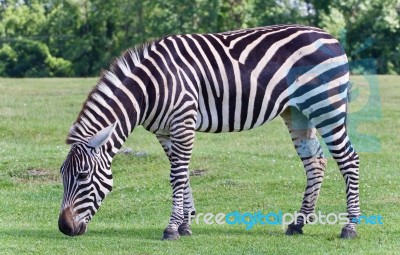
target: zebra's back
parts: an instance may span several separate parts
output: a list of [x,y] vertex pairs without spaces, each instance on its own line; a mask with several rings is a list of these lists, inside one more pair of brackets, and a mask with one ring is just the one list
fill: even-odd
[[[337,40],[321,29],[296,25],[282,25],[212,34],[197,34],[170,36],[160,40],[161,47],[167,48],[175,62],[182,69],[178,71],[185,90],[192,94],[194,99],[198,101],[196,130],[207,132],[219,132],[247,130],[258,126],[274,118],[282,112],[286,106],[295,106],[302,111],[306,109],[305,100],[319,94],[322,101],[333,95],[322,92],[329,90],[325,86],[331,86],[334,94],[340,93],[347,88],[348,76],[348,68],[346,55]],[[340,95],[340,100],[346,100],[344,95]],[[338,83],[332,84],[333,79]],[[311,114],[305,110],[304,114]]]

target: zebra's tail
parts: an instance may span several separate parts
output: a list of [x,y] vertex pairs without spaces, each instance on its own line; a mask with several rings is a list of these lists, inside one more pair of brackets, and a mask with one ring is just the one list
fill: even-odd
[[352,91],[353,83],[349,80],[347,83],[347,87],[346,104],[346,114],[345,123],[345,127],[348,127],[349,108],[349,105],[352,99]]

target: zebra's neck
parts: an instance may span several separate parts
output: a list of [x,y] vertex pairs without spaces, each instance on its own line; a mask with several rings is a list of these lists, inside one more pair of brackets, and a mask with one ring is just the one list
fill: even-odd
[[67,144],[80,143],[85,143],[92,137],[102,130],[111,125],[116,124],[111,137],[109,149],[114,154],[119,150],[133,129],[137,126],[141,124],[146,107],[147,97],[146,80],[137,78],[136,72],[142,61],[148,54],[148,49],[152,45],[143,45],[140,49],[128,50],[120,57],[115,60],[108,70],[104,71],[99,81],[88,96],[78,117],[71,129],[67,139]]

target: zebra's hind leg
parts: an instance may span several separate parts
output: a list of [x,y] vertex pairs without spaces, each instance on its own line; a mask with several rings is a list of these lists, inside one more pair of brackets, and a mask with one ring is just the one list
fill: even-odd
[[351,143],[346,130],[345,117],[342,117],[333,124],[329,125],[316,124],[316,125],[330,152],[337,164],[343,176],[346,185],[347,207],[347,212],[348,222],[342,229],[340,237],[343,238],[353,238],[357,236],[356,229],[356,219],[360,216],[359,193],[359,156],[355,151]]
[[[196,212],[194,205],[194,201],[191,188],[190,186],[190,182],[189,177],[186,182],[184,188],[183,200],[183,205],[184,219],[182,224],[178,226],[178,231],[179,235],[184,236],[188,236],[192,235],[192,231],[190,227],[190,217],[194,216]],[[158,140],[162,146],[171,164],[171,147],[172,143],[171,140],[170,135],[163,135],[157,134],[156,136]]]
[[289,107],[281,115],[285,123],[289,130],[293,143],[298,155],[302,161],[306,173],[307,183],[300,212],[301,217],[297,217],[296,221],[289,225],[286,233],[287,235],[302,234],[303,232],[302,227],[306,224],[308,220],[312,221],[311,217],[306,217],[314,212],[319,193],[323,179],[327,161],[324,155],[316,135],[316,129],[306,117],[299,111],[295,108]]

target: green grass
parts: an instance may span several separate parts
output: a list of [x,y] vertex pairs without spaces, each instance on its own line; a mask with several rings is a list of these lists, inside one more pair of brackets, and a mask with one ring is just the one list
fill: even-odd
[[[57,221],[63,191],[58,170],[70,148],[63,142],[71,125],[75,119],[87,94],[97,79],[0,79],[0,254],[248,254],[397,254],[400,247],[399,205],[400,201],[399,149],[398,129],[400,125],[400,112],[397,107],[400,100],[400,76],[379,76],[381,112],[376,111],[378,118],[362,119],[377,109],[376,107],[353,118],[356,132],[376,136],[381,146],[366,148],[362,138],[355,138],[356,146],[361,152],[360,186],[362,213],[366,215],[381,214],[384,220],[384,225],[358,225],[359,237],[353,240],[339,240],[341,225],[316,225],[304,227],[305,235],[291,237],[285,236],[281,226],[256,226],[248,232],[244,226],[193,224],[193,237],[183,237],[174,242],[161,241],[162,232],[168,221],[171,205],[168,161],[154,136],[141,128],[134,131],[124,146],[148,153],[144,158],[118,154],[113,162],[114,190],[105,200],[100,210],[89,225],[87,234],[72,238],[65,236],[58,231]],[[279,117],[267,125],[248,132],[225,134],[197,134],[190,168],[205,170],[203,175],[191,177],[191,181],[198,213],[226,213],[236,210],[243,212],[272,211],[292,212],[299,209],[305,184],[305,174],[292,146],[288,133]],[[330,158],[317,208],[325,214],[345,212],[345,197],[344,182],[334,162]],[[352,77],[359,95],[351,106],[355,114],[359,113],[368,96],[369,90],[364,77]]]

